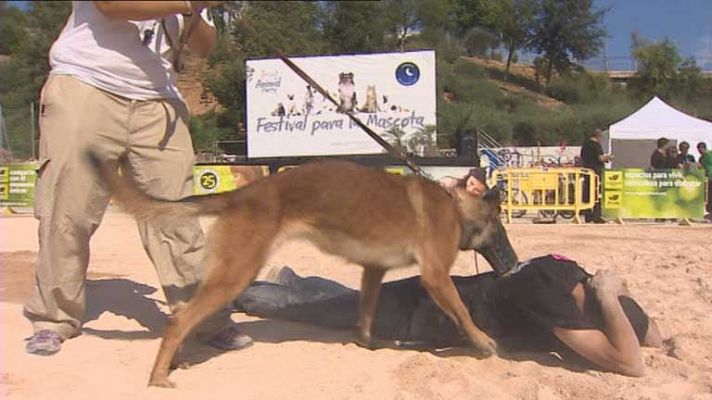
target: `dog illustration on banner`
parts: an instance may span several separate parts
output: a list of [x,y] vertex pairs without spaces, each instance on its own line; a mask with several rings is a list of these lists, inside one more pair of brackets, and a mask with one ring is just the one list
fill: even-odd
[[354,74],[350,72],[348,73],[339,73],[339,81],[338,88],[340,104],[336,112],[342,113],[353,112],[356,108],[357,101],[354,80]]
[[317,101],[315,90],[311,85],[307,85],[301,102],[297,101],[294,93],[289,93],[281,100],[269,115],[274,116],[285,117],[308,115],[318,115],[329,112],[346,113],[368,113],[372,114],[381,112],[392,113],[410,112],[411,110],[394,103],[388,95],[383,94],[379,97],[376,85],[367,84],[364,105],[358,108],[357,91],[353,72],[341,72],[338,77],[338,93],[330,93],[332,98],[337,99],[338,104],[335,108],[333,103],[323,95]]

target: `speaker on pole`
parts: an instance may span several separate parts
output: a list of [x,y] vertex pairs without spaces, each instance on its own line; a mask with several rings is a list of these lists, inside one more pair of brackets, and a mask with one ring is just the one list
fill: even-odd
[[465,129],[459,132],[459,145],[457,149],[458,157],[463,159],[472,160],[475,164],[479,165],[478,148],[478,143],[477,134],[474,129]]

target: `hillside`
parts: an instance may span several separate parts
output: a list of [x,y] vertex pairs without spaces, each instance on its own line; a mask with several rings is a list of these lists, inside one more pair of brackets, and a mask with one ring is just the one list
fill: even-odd
[[220,107],[216,98],[207,90],[203,86],[201,82],[201,77],[207,66],[206,61],[198,57],[191,54],[187,51],[184,61],[185,63],[183,72],[179,74],[177,83],[180,91],[193,115],[200,115],[212,110]]
[[[554,109],[564,106],[564,103],[517,83],[517,81],[525,80],[534,81],[535,73],[532,66],[521,64],[512,64],[511,69],[512,77],[508,80],[503,79],[505,64],[501,61],[471,57],[465,59],[484,68],[488,73],[489,81],[497,86],[504,96],[522,97],[545,109]],[[178,86],[186,101],[193,115],[201,115],[219,106],[218,102],[210,92],[204,88],[201,82],[201,77],[206,68],[206,62],[196,56],[187,54],[185,60],[185,71],[179,75]]]
[[511,76],[509,80],[504,80],[503,76],[506,69],[506,63],[501,61],[472,57],[466,57],[465,59],[484,68],[488,72],[490,80],[499,87],[503,94],[507,95],[522,96],[532,101],[543,108],[554,109],[566,105],[560,101],[516,83],[516,81],[529,80],[533,85],[536,81],[536,73],[534,67],[529,65],[512,63],[510,67],[510,72]]

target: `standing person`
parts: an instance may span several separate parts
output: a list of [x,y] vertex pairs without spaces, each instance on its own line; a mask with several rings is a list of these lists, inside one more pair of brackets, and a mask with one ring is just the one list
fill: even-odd
[[656,169],[662,169],[667,168],[668,163],[666,161],[666,150],[669,145],[669,140],[663,137],[662,137],[657,140],[657,148],[652,154],[650,158],[650,164],[651,168]]
[[[580,152],[580,156],[582,167],[592,169],[597,175],[599,183],[602,181],[602,176],[605,164],[612,159],[611,155],[604,154],[600,141],[602,131],[596,128],[590,135],[587,141],[583,144]],[[601,223],[607,223],[601,216],[601,208],[600,199],[597,197],[593,211],[586,211],[584,214],[586,222]],[[584,178],[582,196],[583,194],[583,201],[588,202],[590,199],[590,183],[587,175]]]
[[665,150],[665,157],[664,168],[675,169],[682,168],[683,164],[679,160],[679,154],[676,146],[668,146]]
[[688,142],[683,141],[678,145],[679,151],[677,158],[677,163],[683,166],[683,167],[689,164],[695,164],[695,159],[693,155],[689,154],[689,150],[690,146]]
[[[51,71],[41,93],[40,124],[40,165],[37,188],[35,214],[39,221],[39,247],[34,291],[23,312],[33,325],[34,333],[25,346],[30,354],[49,355],[59,352],[63,341],[79,334],[85,310],[86,273],[89,260],[89,240],[101,221],[110,196],[96,176],[86,157],[89,148],[105,160],[116,160],[124,153],[128,159],[128,170],[141,189],[158,199],[175,200],[192,194],[192,173],[194,153],[188,127],[189,112],[176,87],[176,77],[180,64],[179,54],[184,44],[201,57],[210,53],[216,42],[215,28],[205,18],[206,1],[73,1],[71,14],[63,30],[52,46],[49,56]],[[190,298],[201,277],[204,237],[197,218],[186,217],[167,226],[139,223],[138,228],[145,249],[156,269],[168,303],[172,310]],[[196,332],[199,338],[222,349],[236,349],[251,344],[251,338],[236,331],[227,310],[208,319]]]
[[706,143],[700,141],[697,145],[697,149],[700,154],[699,162],[701,166],[704,170],[706,174],[707,178],[707,202],[706,207],[707,215],[704,217],[712,222],[712,153],[708,149]]

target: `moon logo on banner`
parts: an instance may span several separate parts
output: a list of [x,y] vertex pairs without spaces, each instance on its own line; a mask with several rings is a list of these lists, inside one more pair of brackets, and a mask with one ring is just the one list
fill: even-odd
[[404,62],[397,67],[395,73],[396,80],[402,85],[406,86],[410,86],[418,82],[420,75],[420,71],[417,65],[411,62]]

